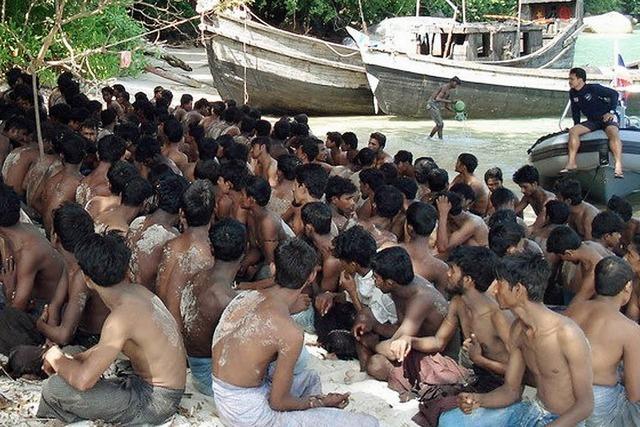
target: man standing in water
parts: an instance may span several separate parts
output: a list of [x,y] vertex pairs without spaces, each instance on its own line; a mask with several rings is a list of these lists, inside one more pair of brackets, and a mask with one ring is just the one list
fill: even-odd
[[[569,94],[574,125],[569,131],[568,152],[568,161],[565,167],[560,173],[567,173],[577,169],[576,156],[580,146],[580,136],[596,130],[603,130],[609,139],[609,146],[615,160],[615,178],[623,179],[622,150],[622,144],[619,134],[619,119],[616,114],[616,110],[618,102],[618,93],[614,90],[598,84],[586,84],[586,71],[581,68],[572,68],[569,73],[569,83],[570,89]],[[581,114],[586,115],[587,121],[580,122]]]
[[303,289],[315,280],[318,256],[312,247],[300,239],[291,239],[280,244],[275,251],[276,274],[274,286],[260,291],[250,291],[242,293],[229,304],[222,315],[213,337],[212,346],[213,393],[219,416],[224,424],[238,427],[249,426],[333,425],[350,426],[378,426],[377,420],[370,416],[335,409],[347,407],[349,394],[321,394],[321,386],[318,374],[306,369],[294,375],[294,368],[303,348],[303,334],[291,317],[292,310]]
[[430,97],[427,103],[427,109],[435,123],[435,125],[428,138],[433,139],[437,132],[439,140],[442,140],[444,123],[442,117],[442,109],[443,107],[451,111],[451,105],[455,102],[449,99],[451,91],[461,84],[461,80],[457,77],[452,77],[449,82],[439,87]]

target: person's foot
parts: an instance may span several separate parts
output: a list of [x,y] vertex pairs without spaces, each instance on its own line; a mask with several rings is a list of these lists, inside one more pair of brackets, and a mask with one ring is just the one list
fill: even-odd
[[368,377],[367,373],[351,369],[345,372],[345,374],[344,383],[348,385],[363,381],[367,379]]
[[624,174],[621,163],[620,165],[619,163],[615,168],[614,177],[617,179],[622,179],[624,178]]
[[577,170],[577,165],[575,164],[567,164],[563,169],[559,171],[559,173],[560,175],[569,173],[574,172]]

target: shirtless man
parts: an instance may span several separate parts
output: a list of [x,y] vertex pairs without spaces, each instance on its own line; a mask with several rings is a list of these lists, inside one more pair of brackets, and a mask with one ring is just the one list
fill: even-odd
[[473,154],[467,153],[461,153],[458,157],[455,167],[455,170],[458,174],[451,183],[451,187],[458,183],[463,183],[469,185],[473,190],[475,194],[475,200],[470,207],[471,211],[481,216],[486,214],[489,203],[489,190],[485,183],[478,179],[474,174],[478,164],[478,160]]
[[9,241],[13,252],[15,263],[15,280],[5,280],[13,275],[6,275],[3,288],[7,305],[19,310],[28,312],[33,310],[40,311],[43,305],[50,302],[55,294],[55,290],[64,272],[64,264],[62,258],[35,226],[19,222],[20,214],[20,201],[14,190],[4,184],[0,184],[0,234]]
[[627,247],[627,252],[624,257],[631,267],[634,273],[634,277],[632,293],[630,300],[623,311],[627,317],[637,323],[640,322],[640,292],[638,279],[640,276],[640,234],[636,234]]
[[580,183],[577,180],[569,179],[559,183],[557,199],[568,204],[570,209],[570,215],[568,223],[584,240],[592,240],[592,222],[595,217],[600,211],[594,206],[588,203],[583,200],[582,192]]
[[368,148],[372,150],[376,154],[375,167],[379,168],[382,164],[387,163],[393,163],[393,157],[384,151],[386,143],[386,136],[379,132],[375,132],[370,135],[368,143]]
[[137,169],[131,163],[121,160],[113,163],[107,172],[107,178],[109,190],[109,194],[101,196],[92,196],[83,207],[88,211],[92,218],[96,218],[101,213],[120,204],[122,194],[125,188],[130,181],[139,176]]
[[[42,393],[37,417],[57,418],[67,423],[98,419],[115,424],[161,424],[176,412],[184,391],[186,376],[186,356],[180,333],[172,317],[158,298],[142,286],[136,286],[126,281],[130,253],[121,237],[113,233],[104,236],[94,234],[83,239],[76,248],[76,256],[89,288],[94,290],[110,310],[102,328],[100,340],[97,345],[86,351],[73,356],[64,354],[57,345],[52,347],[43,355],[43,370],[51,376],[42,386]],[[101,379],[102,375],[116,359],[121,351],[130,360],[134,372],[130,375],[111,379]]]
[[[477,384],[485,387],[490,384],[483,384],[484,380],[493,384],[495,388],[497,378],[504,376],[509,354],[507,344],[513,317],[510,312],[501,310],[495,300],[487,291],[495,277],[493,269],[497,260],[495,254],[486,247],[461,246],[454,249],[447,261],[449,266],[447,290],[453,297],[450,302],[447,316],[434,336],[421,337],[404,336],[391,343],[391,349],[398,361],[403,361],[411,350],[427,353],[442,352],[453,338],[460,324],[465,339],[464,346],[480,380]],[[502,383],[501,379],[497,382]]]
[[[496,426],[529,425],[574,426],[589,417],[593,409],[592,372],[591,354],[588,341],[580,328],[570,319],[546,308],[542,302],[550,272],[549,266],[541,255],[520,254],[515,256],[507,256],[498,261],[496,268],[497,284],[495,288],[495,295],[501,309],[510,309],[516,318],[512,325],[507,346],[509,353],[505,374],[504,385],[488,393],[462,393],[458,395],[459,408],[440,415],[439,425],[443,427],[454,426]],[[538,390],[534,401],[521,401],[525,368],[533,377]]]
[[372,216],[366,220],[360,220],[359,223],[368,231],[372,234],[379,248],[394,244],[403,238],[405,217],[402,211],[404,199],[401,191],[394,187],[389,185],[383,185],[377,189],[373,198],[372,209]]
[[561,260],[570,262],[579,266],[579,267],[571,281],[567,285],[565,299],[565,303],[569,304],[570,300],[574,303],[591,299],[594,294],[594,271],[597,263],[603,258],[614,254],[599,243],[591,241],[582,241],[576,232],[568,226],[558,226],[550,234],[547,240],[547,252],[558,255]]
[[100,196],[110,196],[109,183],[107,175],[112,165],[123,158],[126,150],[126,144],[124,140],[114,135],[108,135],[99,140],[97,146],[97,153],[99,162],[97,166],[90,174],[83,178],[78,187],[76,193],[76,200],[81,206],[85,206],[93,197]]
[[533,229],[530,235],[538,244],[542,249],[546,251],[546,241],[552,231],[558,226],[567,224],[570,212],[569,211],[569,207],[564,203],[554,199],[553,199],[546,202],[544,209],[545,209],[545,220],[541,228]]
[[[469,212],[463,211],[460,204],[461,200],[457,194],[450,192],[446,192],[437,197],[435,204],[438,211],[437,242],[436,246],[440,254],[447,254],[452,249],[460,245],[483,246],[488,246],[488,228],[482,218]],[[450,232],[449,229],[449,221],[456,228]]]
[[327,149],[329,149],[330,154],[332,163],[335,166],[347,166],[349,162],[346,153],[340,148],[343,144],[343,140],[342,135],[338,132],[327,132],[326,136],[325,145]]
[[66,202],[55,210],[53,216],[53,245],[60,253],[65,263],[65,276],[56,290],[56,294],[50,304],[43,312],[36,325],[39,331],[47,338],[58,345],[63,346],[72,342],[88,348],[96,344],[105,319],[109,313],[108,309],[95,291],[91,291],[87,286],[85,279],[75,256],[75,246],[84,238],[94,233],[94,226],[93,221],[87,212],[77,203]]
[[182,195],[188,187],[188,183],[184,178],[174,175],[169,175],[159,179],[156,185],[156,191],[158,198],[158,209],[149,215],[140,217],[131,222],[127,236],[127,242],[132,251],[131,258],[130,278],[132,282],[146,287],[155,293],[157,271],[163,254],[163,246],[170,240],[178,236],[179,232],[176,228]]
[[39,155],[38,144],[34,141],[30,140],[26,143],[22,144],[17,148],[13,149],[8,155],[5,160],[2,167],[2,176],[4,183],[13,188],[20,197],[25,196],[26,189],[25,176],[33,164],[38,160]]
[[114,230],[126,235],[132,222],[140,213],[146,200],[153,195],[153,189],[150,183],[145,179],[139,176],[135,176],[127,183],[122,192],[120,199],[120,203],[104,210],[94,217],[96,230],[101,232],[108,230]]
[[84,142],[80,137],[72,135],[66,135],[60,142],[61,157],[62,161],[62,169],[57,173],[49,178],[44,184],[44,189],[42,196],[44,200],[43,223],[46,233],[51,234],[52,216],[53,210],[60,206],[64,201],[75,201],[76,191],[80,182],[83,177],[80,172],[80,167],[85,156],[84,146]]
[[277,185],[272,188],[272,192],[270,200],[267,206],[270,210],[281,216],[287,211],[293,201],[293,191],[296,185],[295,179],[297,167],[303,163],[294,155],[286,154],[279,157],[277,161]]
[[378,422],[372,417],[329,408],[344,408],[348,403],[348,394],[336,394],[322,395],[319,377],[315,372],[306,370],[294,374],[294,367],[303,347],[303,334],[291,318],[291,313],[303,289],[315,280],[317,255],[311,247],[298,238],[281,243],[275,253],[276,274],[275,285],[265,290],[242,293],[227,306],[218,324],[212,343],[212,377],[214,398],[219,415],[223,423],[239,427],[252,426],[265,427],[269,426],[312,425],[377,426]]
[[28,120],[24,117],[20,115],[16,115],[4,121],[0,135],[0,164],[4,164],[9,153],[11,152],[14,145],[20,146],[24,146],[28,145],[32,138],[30,137],[33,127],[33,123]]
[[281,218],[286,221],[297,236],[302,233],[304,225],[301,218],[301,208],[304,204],[315,201],[321,201],[329,176],[328,174],[319,164],[308,164],[302,165],[296,169],[296,184],[294,188],[294,199],[291,206]]
[[621,244],[624,248],[633,240],[633,236],[640,230],[640,222],[637,218],[633,217],[633,209],[630,203],[626,199],[613,195],[607,204],[607,208],[612,211],[617,213],[621,217],[625,224],[625,228],[622,234]]
[[437,219],[437,212],[433,206],[422,202],[414,202],[408,208],[406,214],[406,220],[404,232],[404,243],[401,244],[407,251],[411,259],[414,273],[428,280],[435,285],[438,290],[445,296],[448,280],[448,267],[446,263],[432,255],[433,250],[430,246],[429,242],[431,234],[435,228]]
[[278,170],[277,162],[269,153],[270,137],[256,137],[251,142],[251,148],[250,152],[251,158],[255,160],[254,175],[263,177],[268,182],[271,187],[276,187],[278,183],[277,169]]
[[[361,364],[366,361],[366,372],[378,380],[386,381],[393,366],[391,362],[397,360],[391,346],[392,342],[403,336],[434,336],[439,329],[447,313],[448,303],[442,294],[432,285],[422,277],[414,275],[410,257],[402,247],[391,247],[378,252],[373,259],[373,269],[376,286],[383,292],[391,295],[398,314],[398,325],[379,325],[368,310],[360,310],[353,327],[353,332],[360,346],[364,348],[365,360],[361,360]],[[459,346],[453,341],[447,350],[447,354],[457,357]]]
[[246,164],[240,161],[232,161],[225,164],[221,169],[217,184],[218,190],[215,206],[215,215],[217,219],[229,218],[234,218],[246,224],[245,212],[241,212],[241,206],[242,190],[246,184],[249,173]]
[[[640,326],[620,312],[621,308],[626,305],[632,295],[632,282],[634,274],[627,262],[617,257],[613,256],[604,258],[595,266],[595,283],[596,295],[594,299],[572,305],[564,314],[574,320],[583,330],[590,343],[593,364],[594,411],[585,424],[590,427],[610,425],[618,426],[639,424],[640,420],[640,339]],[[621,363],[624,368],[623,385],[619,380],[619,370]]]
[[439,139],[442,141],[444,124],[441,111],[443,107],[452,112],[451,106],[454,101],[450,100],[451,91],[461,84],[461,80],[457,77],[452,77],[447,84],[442,85],[434,92],[432,94],[427,102],[427,109],[435,123],[435,125],[429,136],[430,140],[437,134]]
[[489,246],[492,251],[501,257],[505,255],[513,255],[518,253],[527,252],[543,254],[543,251],[535,241],[526,238],[525,228],[516,222],[506,221],[505,222],[496,224],[489,230]]
[[210,224],[215,202],[212,183],[205,180],[196,180],[182,195],[181,215],[186,223],[186,229],[182,234],[166,243],[162,252],[162,257],[158,269],[155,292],[160,298],[181,327],[182,323],[180,315],[180,296],[185,283],[202,270],[210,268],[214,262],[210,244],[209,233]]
[[247,226],[249,247],[240,267],[240,275],[249,280],[253,279],[260,280],[271,276],[270,267],[274,260],[274,252],[277,245],[288,237],[283,226],[282,219],[276,214],[266,209],[271,193],[271,188],[264,178],[257,176],[249,176],[245,187],[242,191],[241,207],[247,211]]
[[188,163],[189,163],[188,158],[180,149],[180,144],[183,139],[183,127],[176,119],[169,119],[164,123],[163,130],[164,135],[166,136],[167,142],[162,148],[162,155],[174,162],[177,167],[184,173],[187,169]]
[[357,221],[356,208],[356,200],[359,195],[356,187],[351,180],[337,176],[331,176],[328,181],[325,190],[325,199],[331,210],[332,214],[332,220],[339,232],[344,230],[355,223]]
[[621,245],[622,233],[625,229],[625,225],[622,219],[615,212],[609,211],[603,211],[596,215],[592,222],[592,234],[593,240],[599,243],[614,254],[622,255],[625,254]]
[[385,184],[384,174],[377,169],[368,168],[360,171],[357,175],[359,178],[360,193],[362,198],[361,202],[358,207],[356,212],[359,219],[366,220],[370,218],[372,213],[373,196],[378,188]]
[[516,208],[516,213],[520,215],[529,204],[537,216],[532,228],[538,228],[542,226],[545,220],[544,209],[545,204],[548,200],[555,199],[555,195],[543,189],[539,183],[539,173],[535,167],[530,165],[524,165],[513,174],[513,180],[520,188],[523,196]]
[[234,219],[227,218],[220,221],[212,226],[209,237],[211,246],[216,256],[215,264],[193,276],[186,284],[178,297],[178,312],[185,342],[193,383],[197,390],[206,395],[213,396],[211,378],[211,344],[214,333],[222,314],[227,306],[237,294],[233,287],[235,277],[239,269],[242,257],[245,253],[247,234],[245,226]]
[[399,176],[407,177],[415,180],[415,168],[413,164],[413,155],[410,151],[404,150],[399,150],[394,156],[394,163],[398,170]]

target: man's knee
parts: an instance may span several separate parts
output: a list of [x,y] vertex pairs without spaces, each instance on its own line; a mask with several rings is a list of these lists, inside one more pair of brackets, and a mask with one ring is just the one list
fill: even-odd
[[368,374],[373,377],[377,379],[382,381],[386,381],[388,377],[391,366],[390,362],[383,355],[377,354],[369,358],[366,369]]
[[57,400],[61,397],[68,396],[70,391],[70,387],[67,382],[58,375],[53,375],[43,382],[41,393],[42,393],[42,399],[49,402],[53,400]]

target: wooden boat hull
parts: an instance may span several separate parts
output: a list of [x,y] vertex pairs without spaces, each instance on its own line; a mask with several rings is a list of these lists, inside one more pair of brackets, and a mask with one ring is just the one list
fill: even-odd
[[[597,131],[584,135],[581,139],[581,144],[577,157],[578,170],[566,176],[576,179],[581,182],[583,189],[590,200],[601,203],[605,203],[614,195],[624,197],[640,189],[640,129],[621,129],[620,134],[623,144],[623,151],[624,179],[614,179],[614,159],[608,148],[608,140],[604,131]],[[539,171],[542,185],[547,189],[552,190],[555,183],[560,177],[559,172],[566,165],[568,136],[567,131],[542,137],[529,151],[530,161]]]
[[203,27],[207,36],[206,46],[210,68],[216,88],[223,99],[231,98],[244,103],[245,90],[251,105],[267,113],[287,114],[306,113],[317,115],[365,115],[373,113],[373,99],[358,50],[282,31],[249,21],[243,21],[219,14]]

